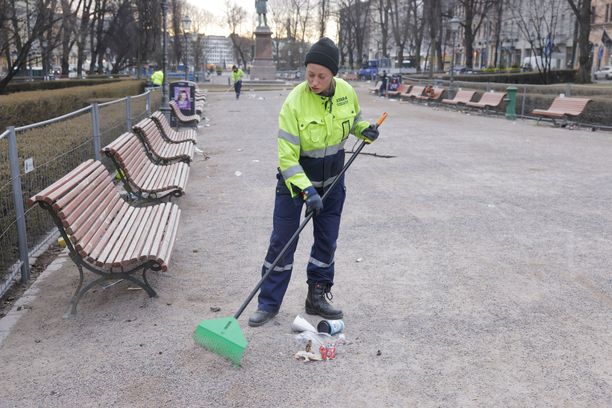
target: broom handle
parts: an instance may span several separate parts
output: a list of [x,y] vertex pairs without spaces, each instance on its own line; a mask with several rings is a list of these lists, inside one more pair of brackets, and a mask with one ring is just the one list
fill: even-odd
[[[284,256],[288,249],[295,241],[313,216],[313,211],[306,216],[304,220],[282,249],[273,262],[270,268],[266,272],[234,315],[234,318],[238,319],[261,287],[263,283]],[[367,143],[363,140],[352,156],[347,162],[323,196],[321,201],[324,201],[356,158]],[[376,124],[378,128],[386,118],[387,115],[385,111]]]
[[[256,286],[251,292],[247,298],[235,314],[234,317],[238,319],[260,288],[269,275],[277,265],[291,246],[296,240],[302,231],[312,218],[314,213],[310,212],[305,218],[298,228],[285,245],[275,259],[270,267],[262,277]],[[360,152],[364,147],[366,143],[362,141],[360,145],[322,197],[323,202],[339,181],[342,176]]]

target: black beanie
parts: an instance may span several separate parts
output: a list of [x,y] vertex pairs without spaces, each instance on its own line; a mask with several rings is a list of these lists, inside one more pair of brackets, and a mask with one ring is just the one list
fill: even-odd
[[326,37],[322,37],[318,42],[314,43],[308,52],[305,57],[305,65],[312,63],[318,64],[327,67],[335,77],[338,71],[339,57],[339,52],[337,47],[332,40]]

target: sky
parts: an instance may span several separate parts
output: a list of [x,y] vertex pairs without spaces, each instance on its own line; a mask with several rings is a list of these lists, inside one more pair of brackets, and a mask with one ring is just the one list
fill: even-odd
[[[210,25],[204,34],[213,35],[229,35],[229,30],[224,22],[225,8],[225,0],[189,0],[190,3],[200,8],[202,8],[212,13],[220,23],[216,26]],[[231,0],[236,4],[246,9],[249,14],[246,20],[251,21],[255,14],[255,0]]]
[[[198,7],[206,10],[213,14],[219,23],[215,25],[210,25],[206,28],[205,33],[207,35],[229,35],[229,29],[225,21],[225,12],[226,8],[225,4],[226,0],[188,0],[188,2]],[[255,4],[255,0],[229,0],[244,8],[248,13],[245,25],[243,29],[251,31],[250,27],[255,21],[256,15]],[[327,35],[333,39],[336,37],[336,24],[332,24],[330,20],[330,23],[327,27]],[[268,16],[268,23],[270,26],[270,16]]]

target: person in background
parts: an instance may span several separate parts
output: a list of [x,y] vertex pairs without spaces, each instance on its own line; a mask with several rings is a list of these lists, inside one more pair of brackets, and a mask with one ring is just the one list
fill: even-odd
[[234,88],[236,95],[236,99],[239,99],[242,83],[242,77],[244,76],[244,72],[239,68],[235,65],[233,65],[232,70],[231,78],[234,83]]
[[379,91],[379,96],[383,97],[386,96],[386,92],[388,83],[388,79],[386,71],[387,70],[383,70],[383,72],[381,76],[381,85]]
[[155,67],[155,70],[151,76],[151,83],[155,86],[162,86],[164,77],[163,71]]
[[[314,242],[307,267],[307,282],[308,290],[305,302],[305,313],[321,316],[326,319],[342,319],[343,311],[329,303],[335,272],[334,260],[341,216],[346,193],[343,175],[323,203],[322,197],[343,169],[345,156],[344,145],[350,133],[370,144],[378,138],[378,127],[363,120],[356,92],[350,84],[334,75],[338,73],[339,51],[333,41],[325,37],[314,43],[305,57],[306,80],[294,88],[287,97],[280,111],[277,148],[279,158],[273,219],[273,230],[261,272],[266,273],[277,256],[298,228],[304,203],[307,208],[306,213],[314,212],[313,221]],[[278,313],[292,274],[294,253],[298,243],[294,243],[263,283],[259,294],[257,311],[249,318],[249,326],[262,326]]]

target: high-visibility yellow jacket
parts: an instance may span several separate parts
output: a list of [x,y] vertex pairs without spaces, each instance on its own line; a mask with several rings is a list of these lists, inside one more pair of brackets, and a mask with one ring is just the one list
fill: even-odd
[[236,72],[232,70],[231,77],[233,82],[236,82],[242,79],[244,73],[239,67]]
[[306,81],[295,87],[284,102],[279,117],[278,150],[279,168],[292,197],[311,185],[317,188],[324,188],[330,185],[341,170],[344,164],[344,144],[350,133],[363,140],[361,132],[369,126],[369,122],[361,120],[360,108],[355,90],[343,79],[335,78],[335,91],[332,97],[321,96],[311,91]]
[[153,73],[151,76],[151,82],[155,85],[160,86],[163,84],[163,80],[164,74],[163,76],[163,71],[159,70],[154,72]]

